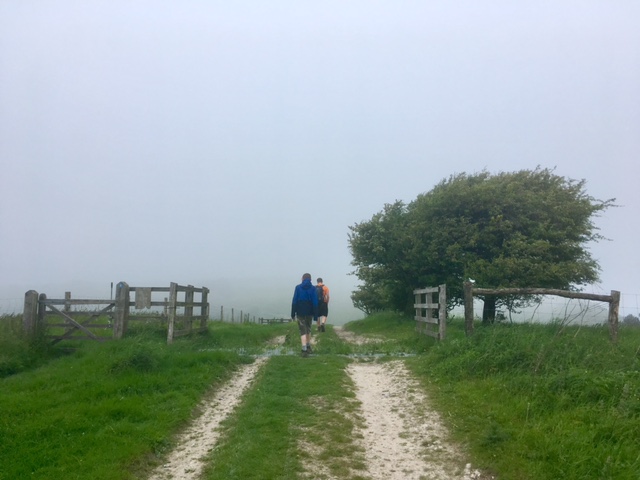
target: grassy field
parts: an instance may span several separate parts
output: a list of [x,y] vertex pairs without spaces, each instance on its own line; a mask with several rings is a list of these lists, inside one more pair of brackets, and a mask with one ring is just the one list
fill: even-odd
[[224,422],[222,439],[212,453],[205,479],[297,479],[300,468],[308,459],[302,444],[321,445],[316,453],[330,476],[354,480],[361,478],[364,456],[353,440],[357,406],[345,368],[354,356],[373,355],[382,358],[400,355],[429,393],[430,401],[442,413],[454,437],[470,451],[474,465],[494,474],[500,479],[639,479],[640,469],[640,329],[621,328],[618,345],[609,343],[607,328],[548,325],[499,325],[477,329],[472,338],[465,338],[461,320],[449,320],[447,341],[441,342],[414,334],[414,321],[399,315],[382,313],[346,325],[347,330],[379,340],[359,347],[342,342],[331,329],[321,336],[313,358],[299,359],[297,330],[294,324],[264,325],[211,323],[208,333],[181,339],[167,347],[164,329],[140,324],[121,341],[103,343],[83,342],[72,352],[30,345],[20,338],[19,317],[2,317],[0,325],[0,479],[144,479],[174,444],[175,436],[197,412],[198,399],[232,376],[237,368],[258,353],[273,353],[268,340],[286,335],[285,347],[263,367],[237,412]]
[[497,472],[500,479],[640,479],[640,328],[622,328],[618,345],[610,344],[606,327],[568,327],[557,324],[541,325],[500,325],[478,329],[472,339],[462,335],[462,325],[454,322],[450,339],[423,355],[409,360],[408,364],[425,383],[437,408],[450,420],[450,426],[458,438],[468,444],[479,465]]

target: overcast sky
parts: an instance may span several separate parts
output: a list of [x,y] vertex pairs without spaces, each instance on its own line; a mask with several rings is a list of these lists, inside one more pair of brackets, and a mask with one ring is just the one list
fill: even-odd
[[348,243],[349,226],[367,219],[398,198],[408,203],[454,173],[495,172],[550,167],[563,177],[586,180],[588,194],[603,200],[615,197],[619,206],[595,221],[609,239],[590,248],[602,267],[601,282],[587,290],[599,293],[620,290],[631,313],[638,314],[640,291],[638,247],[640,200],[640,3],[634,0],[570,1],[336,1],[136,1],[0,0],[0,303],[21,311],[24,292],[31,288],[57,298],[69,289],[74,297],[109,297],[111,282],[126,281],[132,286],[168,286],[170,282],[210,287],[214,310],[222,304],[259,315],[288,315],[294,286],[305,271],[324,278],[332,293],[330,320],[339,323],[361,317],[348,298],[359,281],[353,276]]

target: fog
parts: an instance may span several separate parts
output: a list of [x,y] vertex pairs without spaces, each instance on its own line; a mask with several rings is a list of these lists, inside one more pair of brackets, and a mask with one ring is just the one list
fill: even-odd
[[506,2],[329,1],[320,3],[281,1],[277,2],[25,1],[0,3],[0,312],[21,311],[24,293],[31,288],[55,298],[71,290],[73,298],[108,297],[111,282],[125,281],[132,286],[168,286],[170,282],[210,287],[213,314],[221,305],[256,316],[288,316],[294,286],[305,272],[322,277],[331,290],[330,322],[343,323],[363,316],[349,301],[356,284],[348,244],[349,226],[367,219],[397,199],[409,202],[452,174],[554,167],[559,175],[587,181],[587,193],[601,200],[615,197],[620,207],[608,210],[595,222],[609,240],[589,247],[602,268],[601,281],[586,291],[623,291],[622,315],[640,311],[637,250],[640,164],[640,4],[628,1]]

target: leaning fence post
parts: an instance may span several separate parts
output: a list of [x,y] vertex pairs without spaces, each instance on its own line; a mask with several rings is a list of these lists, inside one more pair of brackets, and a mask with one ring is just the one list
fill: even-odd
[[126,282],[119,282],[116,287],[115,310],[113,332],[114,339],[122,339],[127,328],[128,321],[130,288]]
[[609,309],[608,318],[610,333],[610,340],[614,343],[616,343],[618,338],[618,321],[619,313],[620,295],[620,291],[611,290],[611,300],[609,304]]
[[473,294],[472,290],[473,286],[473,283],[468,281],[463,283],[464,291],[464,299],[465,321],[465,332],[467,336],[472,335],[474,327],[473,324],[474,315],[473,306]]
[[23,313],[23,326],[25,334],[29,340],[34,340],[36,336],[36,332],[38,331],[37,325],[38,315],[38,301],[39,295],[37,291],[33,290],[30,290],[25,293],[25,297]]

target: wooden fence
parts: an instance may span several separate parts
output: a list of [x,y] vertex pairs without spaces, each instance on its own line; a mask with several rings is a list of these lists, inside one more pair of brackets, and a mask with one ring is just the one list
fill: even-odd
[[[417,332],[431,336],[439,340],[444,340],[446,333],[446,285],[444,284],[437,287],[429,287],[421,289],[417,289],[413,291],[415,300],[414,302],[416,327]],[[434,300],[435,294],[438,297]]]
[[473,322],[474,318],[473,305],[473,299],[474,295],[494,295],[498,296],[517,295],[553,295],[571,299],[580,299],[604,302],[609,303],[608,320],[611,341],[615,343],[618,337],[618,321],[620,301],[620,292],[612,290],[610,295],[602,295],[568,291],[567,290],[536,288],[509,288],[497,289],[475,288],[473,282],[464,282],[465,331],[467,335],[473,334]]
[[[208,295],[209,291],[206,287],[198,288],[171,283],[169,287],[129,287],[126,282],[119,282],[117,286],[115,299],[106,300],[84,299],[72,299],[70,292],[66,292],[64,299],[48,299],[45,294],[40,294],[33,290],[26,292],[23,316],[23,323],[26,334],[32,338],[41,335],[55,343],[65,340],[87,340],[104,341],[112,338],[119,339],[125,335],[130,320],[148,319],[159,319],[168,323],[167,343],[172,343],[175,337],[205,330],[209,312]],[[131,315],[131,308],[140,310],[156,308],[156,312],[143,316]],[[152,299],[154,292],[169,293],[162,301]],[[134,301],[130,299],[131,292],[135,294]],[[200,301],[195,300],[196,293],[200,295]],[[194,315],[194,308],[199,309],[198,313]],[[112,330],[110,335],[105,335],[108,330]],[[182,313],[178,313],[178,309],[182,309]]]
[[225,314],[225,307],[220,305],[220,310],[219,317],[215,320],[226,321],[232,323],[257,323],[262,324],[285,323],[291,322],[293,320],[287,317],[281,318],[271,317],[273,318],[257,317],[248,313],[244,313],[242,309],[239,312],[239,316],[236,315],[236,308],[231,308],[227,310],[227,314]]
[[112,338],[104,334],[112,328],[115,302],[111,300],[71,299],[68,291],[63,299],[48,299],[44,293],[40,294],[35,290],[26,291],[23,315],[23,323],[25,332],[31,339],[41,335],[50,340],[53,345],[63,340],[89,340],[102,341]]
[[263,324],[287,323],[292,322],[292,318],[263,318],[261,317],[258,319],[258,323]]

